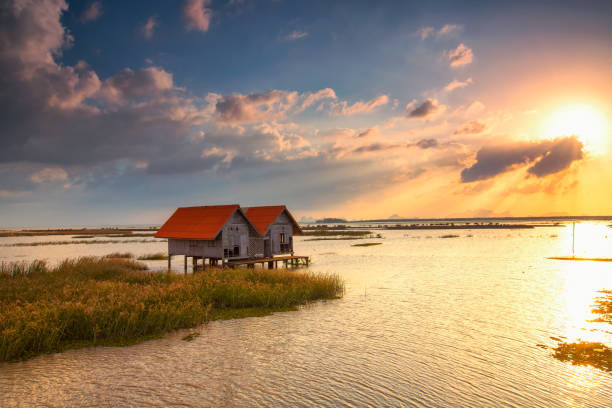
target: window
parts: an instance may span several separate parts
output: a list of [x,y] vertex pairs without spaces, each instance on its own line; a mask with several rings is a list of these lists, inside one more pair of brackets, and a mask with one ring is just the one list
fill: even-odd
[[233,256],[240,256],[240,247],[238,246],[234,246]]
[[189,243],[189,248],[196,248],[200,245],[198,245],[198,241],[194,240],[190,240]]
[[283,233],[280,233],[280,243],[282,244],[286,243],[286,239],[284,231]]
[[208,243],[208,247],[216,247],[217,245],[216,246],[216,241],[214,240],[209,240]]

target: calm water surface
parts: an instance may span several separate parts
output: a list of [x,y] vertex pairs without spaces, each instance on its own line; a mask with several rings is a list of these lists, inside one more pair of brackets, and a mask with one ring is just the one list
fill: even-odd
[[[347,290],[344,299],[317,303],[295,312],[279,313],[267,317],[213,322],[199,328],[202,335],[191,342],[182,341],[185,331],[127,348],[89,348],[38,357],[25,362],[0,364],[0,406],[293,406],[536,407],[608,407],[612,405],[612,374],[555,360],[550,351],[535,346],[539,343],[554,346],[551,336],[597,341],[612,345],[611,327],[591,322],[590,306],[599,289],[612,289],[612,263],[551,261],[544,257],[571,254],[571,226],[515,230],[383,231],[382,245],[369,247],[350,247],[359,241],[296,241],[297,254],[312,255],[312,272],[336,272],[346,280]],[[101,255],[117,251],[141,254],[167,250],[165,243],[117,244],[22,247],[0,247],[0,261],[46,259],[53,263],[62,258],[88,254]],[[581,223],[576,226],[576,256],[612,256],[612,230],[603,223]],[[0,238],[0,243],[65,240],[66,237]],[[162,268],[166,262],[149,262],[150,267]],[[458,234],[458,238],[439,238],[448,233]],[[176,257],[176,267],[182,266],[182,259]]]

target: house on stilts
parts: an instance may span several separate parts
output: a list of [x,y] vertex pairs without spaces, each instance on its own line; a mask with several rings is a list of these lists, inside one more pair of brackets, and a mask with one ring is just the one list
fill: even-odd
[[[298,257],[293,255],[293,235],[302,235],[300,227],[285,206],[252,207],[244,210],[237,204],[229,205],[182,207],[178,208],[156,233],[155,238],[168,238],[168,269],[171,269],[172,255],[184,255],[184,268],[186,274],[188,257],[192,258],[193,270],[206,267],[207,259],[210,266],[230,266],[243,265],[252,266],[256,263],[268,263],[268,267],[276,267],[279,260],[295,265],[301,260],[307,264],[307,257]],[[273,255],[291,254],[280,259]],[[202,266],[198,264],[202,259]]]
[[256,228],[263,238],[264,249],[263,253],[264,257],[271,257],[275,255],[289,254],[294,255],[293,240],[293,235],[304,235],[298,223],[284,205],[279,206],[262,206],[245,208],[245,214]]

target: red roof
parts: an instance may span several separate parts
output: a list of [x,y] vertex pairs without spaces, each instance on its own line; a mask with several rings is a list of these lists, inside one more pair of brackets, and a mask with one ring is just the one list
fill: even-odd
[[205,206],[191,207],[179,207],[157,232],[154,237],[163,238],[200,239],[214,239],[232,214],[240,208],[237,203],[232,205]]
[[285,211],[292,222],[294,235],[302,235],[302,232],[298,224],[283,204],[279,206],[269,206],[247,207],[245,214],[256,228],[262,235],[266,234],[270,224],[274,222],[283,211]]

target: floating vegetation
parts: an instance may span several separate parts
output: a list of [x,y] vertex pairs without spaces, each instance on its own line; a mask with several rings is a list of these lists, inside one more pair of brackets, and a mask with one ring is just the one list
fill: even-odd
[[130,259],[134,258],[134,255],[131,253],[123,253],[115,252],[106,255],[102,257],[104,258],[111,259]]
[[159,253],[148,254],[142,255],[137,258],[139,260],[166,260],[169,258],[168,257],[165,253],[161,252],[157,252]]
[[575,343],[559,343],[557,347],[554,348],[554,357],[561,361],[568,361],[575,365],[581,365],[590,366],[608,371],[612,371],[612,350],[601,343],[593,342],[587,342],[579,341]]
[[51,241],[33,242],[17,243],[0,245],[4,247],[15,247],[38,246],[66,245],[87,244],[98,244],[121,243],[144,243],[163,242],[167,241],[164,239],[146,239],[142,240],[86,240],[64,241]]
[[604,294],[604,296],[597,297],[591,310],[592,313],[598,314],[601,316],[591,321],[593,322],[603,322],[607,323],[612,324],[612,290],[603,290],[598,292]]
[[194,340],[196,338],[200,336],[200,332],[192,332],[182,338],[183,341],[190,342]]
[[207,269],[206,273],[184,275],[170,272],[152,273],[146,270],[146,265],[133,259],[115,258],[83,257],[63,261],[52,269],[43,262],[0,264],[0,361],[22,360],[39,354],[56,352],[71,348],[100,345],[130,345],[178,329],[193,327],[212,319],[257,316],[283,310],[295,310],[298,306],[315,300],[339,298],[344,292],[344,282],[336,274],[315,274],[290,270],[242,269]]
[[383,243],[377,242],[370,242],[368,243],[363,243],[353,244],[350,246],[357,247],[366,247],[380,245]]
[[372,232],[367,230],[350,230],[352,231],[344,230],[336,230],[322,229],[318,229],[313,231],[304,231],[304,236],[316,236],[320,237],[335,236],[342,236],[359,237],[368,236],[372,235]]
[[[580,339],[576,342],[572,343],[566,343],[566,338],[561,336],[557,337],[551,336],[551,339],[557,342],[557,346],[553,348],[553,357],[561,361],[565,361],[570,362],[575,365],[581,365],[590,366],[610,372],[612,372],[612,349],[602,343],[596,342],[585,342]],[[612,291],[608,290],[598,291],[605,296],[597,297],[591,311],[601,316],[596,319],[590,321],[593,322],[607,323],[612,324]]]
[[340,240],[353,240],[366,239],[363,237],[334,237],[332,238],[316,238],[304,239],[304,241],[321,241]]
[[451,234],[446,234],[448,235],[443,235],[439,237],[445,239],[452,238],[457,238],[461,237],[459,235]]
[[92,235],[78,235],[71,237],[74,239],[82,239],[93,238],[96,236]]

